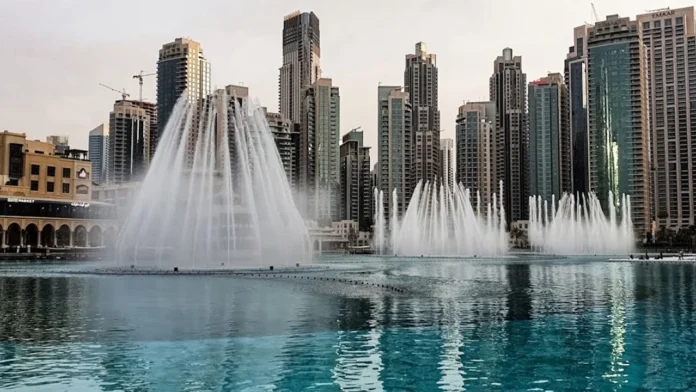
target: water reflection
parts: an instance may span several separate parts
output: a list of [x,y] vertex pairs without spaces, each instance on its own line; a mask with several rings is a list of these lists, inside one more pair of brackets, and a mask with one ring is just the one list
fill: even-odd
[[391,264],[387,272],[363,277],[411,289],[406,295],[366,288],[342,287],[328,283],[208,278],[117,277],[0,277],[0,390],[78,389],[92,390],[343,390],[347,391],[501,389],[547,389],[696,388],[690,365],[696,361],[696,312],[696,273],[691,265],[640,265],[571,261],[540,263],[504,262],[455,263],[444,262]]

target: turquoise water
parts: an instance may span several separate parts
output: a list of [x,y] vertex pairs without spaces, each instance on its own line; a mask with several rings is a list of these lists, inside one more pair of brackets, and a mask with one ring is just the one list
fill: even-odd
[[[599,258],[538,259],[528,257],[494,260],[339,258],[324,260],[329,269],[288,274],[283,277],[105,276],[70,274],[71,266],[0,264],[0,391],[266,391],[315,390],[319,391],[568,390],[696,389],[696,268],[692,265],[608,263]],[[372,284],[403,288],[404,293],[377,287]],[[336,282],[334,277],[361,284]]]

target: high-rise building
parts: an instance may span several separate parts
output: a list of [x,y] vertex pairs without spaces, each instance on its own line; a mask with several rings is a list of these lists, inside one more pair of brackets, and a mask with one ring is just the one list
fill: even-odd
[[157,108],[157,104],[145,101],[135,101],[131,101],[133,104],[142,108],[146,111],[150,119],[148,142],[149,146],[148,159],[147,166],[149,167],[151,161],[154,157],[155,152],[158,139],[158,132],[159,130],[158,125]]
[[145,101],[135,100],[131,100],[130,103],[136,106],[143,108],[146,112],[150,120],[149,127],[148,142],[149,150],[147,156],[146,168],[149,168],[151,161],[154,157],[154,155],[158,138],[157,134],[158,130],[157,109],[157,104]]
[[411,172],[413,181],[417,184],[419,180],[434,182],[439,178],[440,172],[439,156],[440,152],[440,114],[438,106],[438,70],[436,62],[436,55],[427,52],[426,43],[418,42],[415,46],[415,54],[406,54],[404,78],[404,90],[408,95],[413,110],[412,123],[413,139],[411,140],[413,151]]
[[[238,162],[236,139],[235,131],[236,127],[236,117],[238,113],[246,113],[249,109],[248,104],[249,94],[248,87],[232,85],[229,85],[222,89],[217,89],[211,94],[206,97],[199,100],[192,123],[195,130],[202,124],[206,124],[212,108],[214,107],[217,113],[226,113],[226,117],[218,115],[215,120],[215,127],[219,130],[226,128],[227,144],[230,161],[230,167],[234,180],[236,177]],[[197,140],[198,131],[190,132],[188,146],[189,156],[188,154],[189,163],[192,163],[194,158],[193,154]],[[217,132],[216,144],[220,145],[224,145],[223,132]]]
[[174,41],[163,45],[159,52],[157,76],[157,111],[158,139],[161,138],[175,104],[181,95],[186,91],[189,102],[194,104],[211,94],[211,74],[210,64],[204,56],[201,44],[188,38],[176,38]]
[[[397,209],[397,213],[400,217],[405,213],[413,192],[412,167],[412,112],[408,93],[402,92],[400,87],[388,86],[378,86],[379,107],[378,162],[378,187],[384,194],[384,208],[387,220],[391,215],[393,207]],[[394,200],[393,190],[396,190],[397,200]]]
[[487,101],[483,102],[469,102],[459,107],[456,123],[456,183],[471,191],[470,196],[473,203],[480,202],[476,196],[480,193],[482,206],[492,202],[493,194],[497,192],[497,187],[495,177],[495,162],[496,108],[495,102]]
[[506,221],[508,225],[512,222],[520,220],[526,220],[528,216],[528,206],[529,186],[528,169],[529,165],[528,152],[527,102],[526,95],[527,90],[526,75],[522,71],[522,56],[513,56],[512,48],[504,48],[503,55],[494,60],[494,72],[490,79],[490,100],[496,102],[496,127],[497,131],[495,139],[496,160],[495,169],[496,184],[499,179],[503,181]]
[[647,68],[649,80],[651,154],[653,173],[653,211],[659,225],[676,230],[696,224],[696,37],[694,7],[688,7],[677,9],[662,9],[638,16],[637,20],[642,31],[642,39],[647,49],[648,63]]
[[273,136],[289,183],[292,189],[296,189],[297,181],[299,178],[299,156],[300,134],[298,126],[285,117],[277,113],[271,113],[266,111],[266,118]]
[[574,29],[574,46],[570,46],[565,63],[565,81],[568,91],[568,112],[571,135],[572,169],[572,193],[586,194],[589,190],[589,160],[588,117],[587,98],[588,93],[587,86],[587,41],[591,25],[585,24]]
[[306,91],[302,107],[300,142],[300,180],[302,195],[304,200],[300,203],[307,217],[325,224],[339,220],[340,216],[339,195],[340,187],[339,180],[340,104],[339,87],[332,85],[332,80],[327,78],[320,78]]
[[454,174],[453,170],[454,159],[453,155],[454,145],[454,139],[444,138],[440,140],[440,155],[439,159],[440,163],[440,172],[439,177],[442,184],[453,190],[454,182]]
[[110,133],[109,138],[108,171],[107,177],[109,182],[117,184],[141,180],[145,176],[149,159],[149,130],[150,118],[147,111],[139,105],[137,101],[119,100],[114,103],[114,108],[110,115],[109,129]]
[[103,184],[108,182],[109,143],[109,128],[108,124],[101,124],[89,132],[89,143],[88,152],[92,167],[92,182],[96,184]]
[[69,142],[69,137],[64,135],[54,135],[46,137],[46,142],[55,145],[55,153],[58,155],[63,155],[66,151],[70,149]]
[[548,76],[529,83],[529,148],[530,170],[530,195],[540,196],[545,200],[551,200],[554,195],[558,201],[564,192],[572,192],[572,186],[571,169],[572,165],[571,146],[571,137],[568,116],[568,93],[563,76],[559,73],[549,73]]
[[358,222],[360,231],[369,231],[372,221],[372,201],[370,153],[370,147],[363,146],[363,132],[355,129],[343,136],[343,142],[340,149],[341,174],[340,172],[341,190],[341,220],[352,220]]
[[295,123],[301,123],[302,107],[304,99],[305,90],[311,86],[321,77],[320,58],[320,38],[319,19],[313,12],[303,13],[297,11],[284,17],[283,36],[283,64],[280,69],[279,84],[279,113]]
[[630,195],[632,218],[638,238],[642,237],[651,226],[650,178],[648,100],[647,56],[638,23],[626,17],[622,18],[617,15],[610,15],[603,21],[598,21],[590,31],[588,39],[588,80],[590,183],[591,188],[598,196],[606,213],[609,206],[609,193],[613,193],[613,205],[620,207],[622,194]]

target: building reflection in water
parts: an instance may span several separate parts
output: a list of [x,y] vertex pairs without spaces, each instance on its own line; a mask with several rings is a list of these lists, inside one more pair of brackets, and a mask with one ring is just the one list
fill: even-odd
[[329,389],[354,390],[448,390],[500,388],[509,389],[543,383],[571,386],[575,389],[615,389],[621,387],[690,387],[685,376],[696,361],[696,330],[696,275],[691,265],[642,265],[595,263],[487,263],[475,264],[435,264],[412,273],[408,267],[384,277],[412,290],[405,294],[357,287],[343,288],[327,283],[298,283],[290,281],[184,278],[180,279],[152,278],[0,277],[0,389],[11,389],[27,382],[51,379],[68,386],[80,379],[103,390],[204,389],[240,390],[257,385],[279,390]]

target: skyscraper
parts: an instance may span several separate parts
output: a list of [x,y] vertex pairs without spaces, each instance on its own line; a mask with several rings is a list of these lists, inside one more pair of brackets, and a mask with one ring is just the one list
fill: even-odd
[[496,112],[496,102],[486,101],[488,102],[469,102],[459,107],[456,123],[456,183],[471,190],[470,198],[474,202],[478,202],[477,193],[482,197],[480,201],[484,206],[492,201],[492,196],[498,189],[495,177],[495,158]]
[[101,124],[89,132],[89,145],[88,150],[89,158],[92,164],[92,182],[96,184],[103,184],[108,182],[109,143],[109,128],[108,124]]
[[637,17],[643,40],[647,50],[648,62],[647,68],[649,80],[651,154],[653,171],[653,212],[658,221],[659,225],[676,230],[696,224],[696,39],[694,7],[657,10]]
[[610,15],[603,21],[597,22],[590,32],[588,39],[588,77],[590,183],[591,188],[598,196],[606,213],[609,206],[608,196],[611,191],[614,195],[613,204],[620,207],[622,193],[631,196],[632,217],[638,238],[642,238],[651,225],[649,140],[647,58],[638,23],[615,15]]
[[447,138],[440,139],[440,172],[439,177],[442,184],[452,189],[454,185],[454,176],[453,169],[454,159],[453,154],[454,144],[454,140]]
[[291,189],[295,190],[299,176],[299,152],[300,138],[299,127],[283,116],[277,113],[271,113],[266,111],[266,118],[272,133]]
[[529,146],[530,168],[530,195],[540,196],[545,200],[551,200],[554,195],[558,201],[564,192],[572,192],[571,165],[572,167],[570,132],[568,121],[568,94],[562,74],[557,73],[549,73],[547,77],[529,83]]
[[587,85],[587,39],[591,25],[585,24],[574,29],[574,46],[570,47],[565,63],[565,81],[568,91],[569,100],[568,105],[568,112],[571,135],[572,169],[572,193],[589,193],[589,165],[588,118],[587,100],[588,96]]
[[[412,145],[412,108],[409,102],[408,93],[402,92],[400,87],[390,86],[378,86],[379,109],[378,160],[378,187],[384,194],[384,208],[387,219],[392,215],[392,208],[397,208],[397,213],[400,217],[405,213],[413,191],[413,183],[411,179],[412,157],[413,152]],[[396,189],[397,201],[394,200],[393,193]]]
[[320,58],[320,38],[319,19],[313,12],[303,13],[297,11],[284,17],[283,36],[283,64],[280,69],[279,82],[279,113],[295,123],[301,123],[302,107],[304,96],[304,91],[312,85],[321,77]]
[[117,184],[133,181],[142,180],[146,172],[149,159],[149,130],[150,118],[146,110],[133,101],[119,100],[114,103],[114,108],[110,115],[109,129],[110,133],[109,138],[108,173],[107,177],[110,182]]
[[363,132],[356,129],[343,136],[343,142],[340,148],[341,171],[340,175],[341,187],[341,220],[352,220],[358,222],[361,231],[369,231],[372,221],[372,197],[369,147],[363,146]]
[[495,102],[497,115],[496,124],[497,133],[495,142],[496,158],[495,172],[496,182],[503,179],[506,219],[507,223],[528,218],[528,202],[529,190],[528,167],[528,142],[526,84],[526,75],[522,71],[522,57],[514,56],[512,48],[504,48],[503,55],[494,60],[494,72],[490,79],[490,100]]
[[413,187],[420,180],[435,182],[439,179],[440,169],[439,164],[440,124],[440,113],[438,107],[438,69],[436,63],[436,54],[428,54],[426,43],[418,42],[415,46],[415,54],[406,54],[404,78],[404,90],[408,95],[413,110],[412,125],[413,138],[411,141],[413,148],[411,175],[414,182]]
[[325,223],[339,220],[340,216],[339,199],[339,153],[340,131],[340,96],[338,87],[332,85],[332,79],[323,78],[318,80],[306,90],[302,108],[300,140],[300,180],[303,199],[302,205],[307,217]]
[[161,138],[175,104],[185,90],[190,102],[194,104],[198,103],[200,99],[205,98],[211,93],[210,65],[204,56],[200,43],[187,38],[176,38],[173,42],[164,44],[159,52],[157,76],[157,110],[158,138]]
[[135,105],[142,108],[146,111],[150,121],[148,128],[149,129],[148,140],[148,150],[147,157],[146,168],[149,168],[151,161],[154,157],[158,135],[157,104],[145,101],[134,101],[128,101]]

